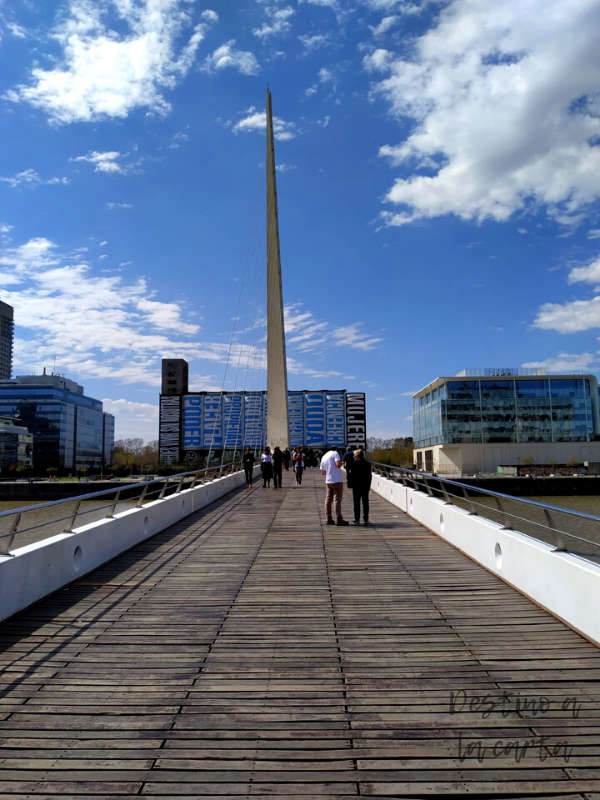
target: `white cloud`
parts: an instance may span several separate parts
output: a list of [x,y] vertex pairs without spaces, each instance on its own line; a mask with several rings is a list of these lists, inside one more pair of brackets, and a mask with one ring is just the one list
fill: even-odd
[[345,346],[366,351],[375,349],[376,346],[383,341],[383,338],[374,337],[370,337],[361,330],[361,326],[356,322],[347,326],[340,327],[332,331],[333,343],[338,346]]
[[332,90],[334,93],[337,89],[338,77],[335,69],[323,68],[319,69],[318,77],[318,81],[306,90],[305,94],[309,97],[317,93],[319,85],[331,85]]
[[204,60],[202,70],[208,73],[214,73],[225,69],[232,68],[245,75],[256,75],[260,70],[260,66],[256,58],[252,52],[233,49],[236,41],[232,39],[218,48]]
[[6,28],[10,33],[13,37],[22,39],[26,38],[26,29],[19,25],[13,22],[6,23]]
[[65,185],[69,183],[69,179],[65,177],[54,177],[47,179],[42,179],[34,169],[28,169],[11,177],[0,177],[0,182],[7,183],[13,188],[18,188],[22,187],[33,188],[44,185],[55,185],[60,184]]
[[[197,50],[208,29],[207,23],[197,24],[182,42],[183,32],[193,27],[192,4],[182,0],[70,0],[67,13],[60,16],[53,37],[62,49],[62,54],[57,64],[48,70],[37,66],[32,69],[30,81],[7,92],[6,98],[15,102],[26,102],[44,111],[53,123],[70,123],[76,121],[91,121],[104,118],[125,118],[136,108],[146,107],[152,112],[163,115],[171,109],[163,94],[165,90],[173,89],[187,73],[194,62]],[[118,15],[122,32],[105,22],[105,16],[113,9]]]
[[570,272],[568,277],[568,281],[570,284],[583,282],[596,285],[600,285],[600,257],[595,260],[586,266],[573,268]]
[[106,398],[102,400],[104,411],[115,416],[115,439],[139,437],[147,441],[158,439],[158,426],[159,410],[158,405],[130,401],[123,399],[114,400]]
[[342,346],[366,351],[374,349],[384,339],[369,336],[362,331],[360,324],[352,324],[347,326],[335,328],[327,322],[317,320],[311,312],[305,310],[301,303],[293,303],[285,306],[285,321],[286,341],[289,347],[304,352],[322,350],[327,346]]
[[99,243],[99,247],[103,247],[107,245],[108,244],[108,240],[107,242],[106,240]]
[[297,169],[297,165],[291,165],[283,163],[281,164],[276,165],[276,171],[280,172],[284,172],[291,171]]
[[90,151],[88,154],[72,158],[71,161],[80,162],[86,162],[92,164],[95,172],[100,172],[125,174],[131,167],[119,161],[128,155],[115,151],[108,151],[104,152],[94,151]]
[[252,32],[254,36],[261,38],[266,38],[272,36],[286,34],[291,30],[291,24],[289,20],[295,13],[294,9],[290,6],[283,8],[268,5],[264,9],[268,19],[260,28],[255,28]]
[[[383,71],[389,68],[393,61],[393,56],[391,52],[382,48],[377,48],[363,58],[363,66],[368,72]],[[389,148],[389,146],[383,146],[380,151],[380,155],[388,155],[388,150],[394,152],[394,148]]]
[[327,46],[331,43],[331,38],[329,34],[317,34],[309,35],[305,34],[298,37],[298,38],[304,46],[306,51],[312,51]]
[[550,373],[568,372],[573,373],[582,370],[589,370],[591,364],[598,361],[598,356],[590,353],[572,354],[562,353],[558,353],[557,356],[540,361],[529,362],[522,365],[525,368],[539,369],[544,367]]
[[202,12],[201,17],[210,23],[216,24],[219,20],[219,16],[217,12],[210,9],[208,9]]
[[588,235],[587,238],[590,239],[596,239],[600,238],[600,229],[594,229],[588,231]]
[[394,27],[398,21],[398,17],[395,15],[390,15],[384,17],[377,26],[370,26],[373,36],[377,38],[382,36]]
[[[254,107],[250,107],[244,112],[246,116],[234,123],[228,123],[233,133],[255,132],[266,133],[266,111],[259,111]],[[294,123],[287,122],[280,118],[275,116],[273,119],[273,129],[275,138],[280,141],[288,141],[295,138],[298,132]]]
[[[382,68],[390,74],[373,89],[388,100],[394,115],[414,121],[414,131],[400,145],[383,147],[380,151],[405,171],[387,194],[387,201],[401,208],[381,215],[388,225],[403,225],[419,219],[454,214],[465,220],[506,220],[516,211],[530,205],[543,206],[562,223],[576,220],[600,194],[600,148],[593,146],[593,137],[598,136],[598,114],[594,104],[600,90],[600,73],[597,62],[600,4],[595,0],[570,0],[567,10],[563,0],[497,0],[492,4],[473,0],[452,0],[443,10],[436,25],[415,41],[412,59],[383,60]],[[397,7],[387,3],[375,3],[379,7]],[[433,174],[419,174],[423,168]]]
[[108,202],[107,201],[106,205],[109,210],[127,210],[133,208],[133,205],[128,203]]

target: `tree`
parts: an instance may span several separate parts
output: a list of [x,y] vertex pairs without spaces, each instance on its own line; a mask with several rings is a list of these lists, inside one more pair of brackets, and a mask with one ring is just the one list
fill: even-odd
[[129,438],[115,441],[113,460],[113,466],[118,469],[145,468],[150,468],[154,469],[158,464],[159,457],[158,444],[158,440],[154,440],[145,444],[143,439],[139,438]]

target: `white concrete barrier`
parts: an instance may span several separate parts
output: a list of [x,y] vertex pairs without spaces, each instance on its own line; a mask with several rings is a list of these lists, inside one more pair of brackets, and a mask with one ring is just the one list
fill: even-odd
[[377,475],[373,475],[373,490],[504,581],[596,644],[600,646],[600,615],[597,610],[600,599],[600,566],[568,553],[558,552],[551,546],[515,530],[505,530],[498,524],[440,500]]
[[0,621],[8,618],[83,576],[149,538],[245,484],[244,472],[219,478],[213,481],[149,503],[142,508],[129,509],[109,519],[100,520],[75,529],[72,533],[63,533],[11,551],[11,556],[0,556]]

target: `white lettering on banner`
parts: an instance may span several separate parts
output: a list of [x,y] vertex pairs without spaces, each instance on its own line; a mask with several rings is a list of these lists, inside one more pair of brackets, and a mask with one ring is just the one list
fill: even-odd
[[327,431],[326,444],[329,446],[342,446],[346,444],[345,397],[344,393],[328,393],[326,396],[326,415]]
[[179,463],[180,455],[181,413],[180,396],[161,396],[160,400],[159,419],[159,459],[161,464],[170,464]]
[[204,396],[203,405],[203,422],[202,426],[203,434],[203,447],[210,449],[215,449],[223,447],[222,414],[222,399],[221,395],[207,395]]
[[288,397],[289,438],[289,443],[292,448],[304,444],[304,392],[289,392]]
[[320,447],[325,446],[326,430],[325,407],[325,395],[322,393],[307,393],[305,396],[306,409],[305,414],[306,435],[304,445]]
[[351,393],[346,395],[346,416],[347,444],[355,448],[366,448],[366,399],[364,393]]
[[223,398],[224,402],[224,413],[225,445],[226,448],[238,448],[242,446],[243,420],[243,396],[238,393],[234,394],[225,394]]
[[264,405],[262,393],[250,393],[244,396],[244,437],[243,446],[254,448],[264,446]]
[[202,448],[202,397],[192,395],[183,397],[183,442],[182,446],[184,450]]

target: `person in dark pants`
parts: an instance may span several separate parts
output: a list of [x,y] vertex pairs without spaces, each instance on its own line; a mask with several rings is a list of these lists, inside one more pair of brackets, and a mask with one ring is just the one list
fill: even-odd
[[295,486],[300,487],[302,483],[302,477],[304,469],[305,461],[305,454],[303,451],[302,446],[297,446],[294,453],[293,457],[294,465],[294,469],[296,477],[296,481]]
[[285,470],[288,471],[292,457],[289,447],[286,447],[286,448],[283,453]]
[[246,488],[252,488],[253,472],[254,465],[255,461],[255,457],[253,453],[249,447],[247,447],[242,459],[246,482]]
[[369,495],[372,478],[372,472],[370,463],[366,460],[364,450],[360,449],[354,452],[354,461],[351,472],[350,484],[353,492],[354,510],[354,515],[353,524],[360,524],[361,501],[363,510],[363,517],[365,525],[369,523]]
[[343,457],[344,466],[346,471],[347,481],[347,485],[350,489],[351,485],[350,477],[351,472],[354,462],[354,452],[350,446],[347,446],[346,451]]
[[263,488],[270,487],[272,476],[273,478],[272,457],[269,447],[265,447],[263,454],[261,456],[261,466],[263,481]]
[[273,465],[274,488],[282,488],[282,472],[284,459],[284,455],[280,448],[277,445],[274,449],[272,457]]

